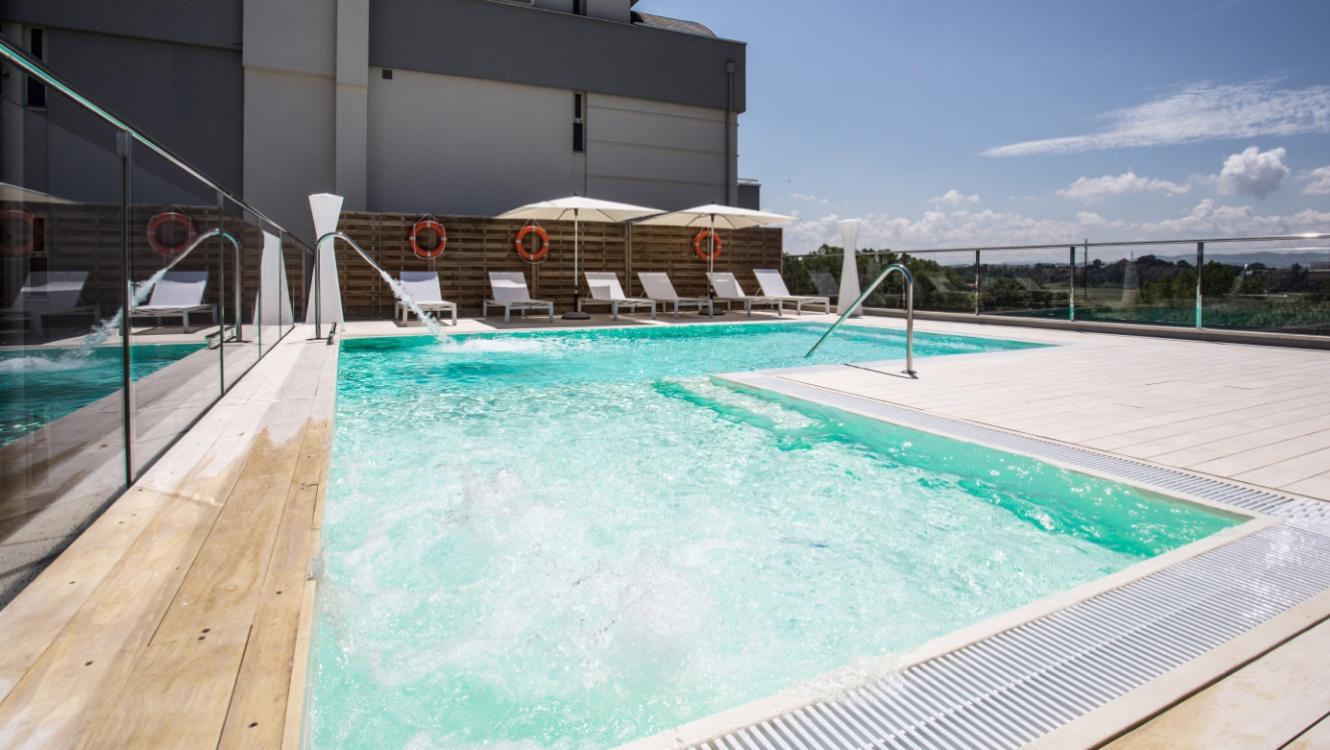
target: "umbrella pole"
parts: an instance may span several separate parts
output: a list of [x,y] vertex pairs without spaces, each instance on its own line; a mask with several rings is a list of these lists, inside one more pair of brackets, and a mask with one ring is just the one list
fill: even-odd
[[574,302],[574,308],[561,316],[566,320],[586,320],[590,318],[589,314],[581,311],[580,296],[580,291],[578,259],[580,246],[580,232],[579,213],[578,209],[574,209],[574,251],[573,280],[574,288],[573,292]]
[[715,243],[716,238],[715,229],[715,214],[711,214],[709,222],[709,233],[708,237],[709,241],[708,254],[708,277],[707,282],[709,305],[708,311],[699,310],[699,315],[708,316],[717,316],[724,315],[724,311],[717,311],[715,308],[715,299],[714,288],[710,280],[710,274],[714,272],[714,265]]

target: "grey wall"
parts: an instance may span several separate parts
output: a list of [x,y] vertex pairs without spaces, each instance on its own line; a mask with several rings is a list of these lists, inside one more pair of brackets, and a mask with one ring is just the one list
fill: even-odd
[[[0,20],[44,26],[46,33],[46,62],[50,68],[91,99],[182,156],[229,190],[241,190],[243,140],[241,110],[243,93],[238,34],[233,35],[239,19],[238,6],[226,12],[231,3],[186,3],[208,7],[200,14],[217,22],[208,31],[186,21],[173,39],[159,18],[127,10],[121,18],[105,19],[113,30],[140,17],[151,37],[130,37],[72,29],[60,24],[76,22],[86,28],[93,24],[81,11],[86,9],[93,19],[106,14],[99,3],[31,3],[24,0],[10,0],[0,7]],[[31,185],[81,200],[98,200],[92,185],[83,185],[76,163],[70,173],[56,167],[71,137],[76,152],[84,143],[90,148],[115,148],[107,130],[51,92],[47,111],[28,110],[23,137],[27,146]],[[33,149],[50,154],[40,157]]]
[[590,195],[671,210],[726,200],[725,139],[725,111],[624,97],[590,94],[587,113],[587,187]]
[[372,68],[369,80],[369,210],[492,215],[520,204],[578,192],[571,135],[572,93],[564,90],[397,70],[392,80],[383,80],[380,68]]
[[585,155],[572,151],[573,91],[401,70],[387,81],[375,67],[369,78],[369,210],[451,214],[493,215],[526,202],[578,194],[669,209],[725,200],[725,112],[627,97],[587,94],[585,113],[587,136]]
[[310,193],[336,191],[337,47],[337,0],[302,0],[298,2],[273,2],[269,0],[244,0],[244,198],[292,232],[308,240],[314,239],[307,198]]
[[576,89],[720,109],[726,107],[727,91],[725,65],[730,59],[736,63],[735,111],[745,111],[745,47],[743,43],[573,15],[489,0],[375,0],[370,6],[369,63],[374,66],[497,80],[571,90]]

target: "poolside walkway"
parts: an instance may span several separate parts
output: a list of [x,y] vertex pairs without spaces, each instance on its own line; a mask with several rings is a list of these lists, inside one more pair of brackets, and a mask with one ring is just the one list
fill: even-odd
[[297,328],[0,614],[0,747],[297,747],[303,683],[305,642],[314,597],[308,561],[316,549],[335,390],[337,347],[304,340],[309,333]]
[[[868,367],[831,366],[778,375],[794,381],[1153,463],[1330,501],[1330,353],[1326,351],[935,322],[918,322],[918,331],[1017,339],[1053,344],[1051,348],[917,359],[918,380],[901,377],[899,362],[874,363]],[[862,324],[901,328],[901,320],[864,317]]]

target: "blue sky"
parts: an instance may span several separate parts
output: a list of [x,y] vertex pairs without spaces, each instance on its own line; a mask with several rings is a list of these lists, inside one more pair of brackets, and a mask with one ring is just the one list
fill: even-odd
[[1330,57],[1324,34],[1330,27],[1330,1],[1236,0],[1073,2],[982,2],[837,0],[640,0],[639,10],[701,21],[721,35],[748,42],[748,110],[740,119],[740,175],[762,180],[764,208],[798,214],[800,221],[786,230],[786,250],[803,253],[837,237],[837,219],[863,218],[861,246],[914,247],[1281,233],[1330,229]]

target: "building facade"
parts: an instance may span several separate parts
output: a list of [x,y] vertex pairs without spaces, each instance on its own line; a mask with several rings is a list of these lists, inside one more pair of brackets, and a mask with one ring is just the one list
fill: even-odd
[[[575,193],[668,209],[712,202],[756,206],[757,192],[751,181],[738,181],[738,117],[745,109],[745,44],[718,38],[702,25],[639,12],[626,0],[175,0],[168,15],[160,3],[83,0],[3,0],[0,31],[32,51],[58,74],[302,236],[312,233],[305,195],[327,191],[345,195],[347,210],[493,215],[516,205]],[[78,133],[44,131],[44,103],[24,101],[23,132],[24,154],[4,154],[7,180],[78,200],[93,200],[76,161],[50,156],[78,152]],[[169,194],[169,183],[151,188]]]

